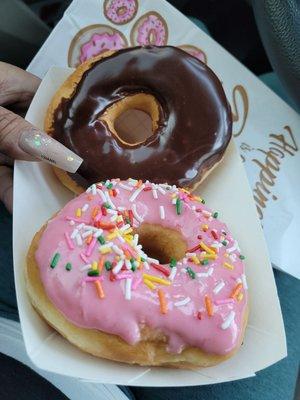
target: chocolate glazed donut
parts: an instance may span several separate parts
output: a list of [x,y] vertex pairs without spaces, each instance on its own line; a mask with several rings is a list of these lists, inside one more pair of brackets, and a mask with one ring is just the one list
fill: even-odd
[[[82,157],[84,161],[78,172],[69,176],[80,186],[84,188],[93,183],[115,177],[126,179],[130,177],[159,183],[166,182],[184,187],[193,187],[221,160],[231,137],[232,131],[231,111],[221,84],[215,74],[204,64],[192,56],[177,48],[169,46],[161,47],[148,46],[121,50],[91,63],[69,98],[62,98],[53,115],[52,127],[47,131],[56,139]],[[128,143],[120,138],[114,128],[114,119],[128,108],[140,109],[148,113],[152,119],[152,135],[142,142]]]

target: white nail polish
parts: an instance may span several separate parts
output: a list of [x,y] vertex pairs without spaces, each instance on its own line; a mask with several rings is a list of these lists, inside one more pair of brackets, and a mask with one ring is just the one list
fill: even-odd
[[68,172],[73,173],[77,171],[81,164],[83,160],[77,155],[59,142],[54,139],[50,136],[43,132],[36,129],[32,129],[23,132],[19,140],[19,147],[25,152],[41,160],[49,163]]

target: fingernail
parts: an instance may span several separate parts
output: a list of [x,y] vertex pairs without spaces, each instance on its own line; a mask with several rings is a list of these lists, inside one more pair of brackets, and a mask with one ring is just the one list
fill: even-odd
[[22,150],[27,153],[39,159],[64,170],[68,172],[75,173],[78,169],[83,161],[84,160],[59,142],[54,139],[45,133],[36,129],[32,129],[23,132],[20,137],[19,141],[19,145]]

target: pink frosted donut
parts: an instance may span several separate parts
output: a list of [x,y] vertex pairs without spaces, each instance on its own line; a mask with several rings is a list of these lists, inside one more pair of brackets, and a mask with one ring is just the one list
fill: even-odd
[[105,0],[103,7],[104,9],[104,16],[112,22],[116,24],[125,24],[131,21],[135,16],[137,12],[138,8],[138,4],[137,0]]
[[133,45],[151,45],[162,46],[167,43],[168,35],[168,30],[167,25],[164,19],[158,13],[154,12],[149,12],[141,17],[135,24],[132,30],[131,35],[131,41]]
[[82,63],[93,57],[101,54],[106,51],[111,50],[118,50],[124,48],[125,44],[123,39],[118,33],[110,34],[106,33],[100,34],[95,33],[88,42],[84,44],[81,48],[80,62]]
[[207,62],[207,57],[203,50],[195,46],[191,45],[180,45],[182,46],[177,46],[188,53],[201,61],[206,64]]
[[[243,259],[236,240],[231,235],[226,225],[218,220],[218,214],[204,205],[204,201],[185,190],[165,184],[160,185],[129,179],[125,182],[115,179],[92,186],[85,192],[68,203],[47,225],[39,241],[35,257],[43,286],[49,299],[65,318],[76,326],[116,335],[131,345],[137,345],[143,338],[141,332],[145,326],[165,336],[164,350],[170,354],[179,354],[188,348],[200,349],[204,352],[225,357],[231,355],[241,344],[246,322],[247,300],[247,287]],[[136,362],[143,364],[157,364],[157,360],[150,361],[141,354],[133,361],[128,354],[128,362]],[[153,254],[160,254],[161,259],[154,259]],[[114,354],[113,359],[123,359],[118,354]],[[204,365],[193,360],[192,364]],[[68,338],[76,344],[75,339]]]
[[90,58],[101,54],[110,50],[118,50],[127,47],[127,41],[123,33],[109,26],[97,24],[94,25],[86,26],[77,33],[71,42],[68,54],[68,65],[71,67],[76,67]]

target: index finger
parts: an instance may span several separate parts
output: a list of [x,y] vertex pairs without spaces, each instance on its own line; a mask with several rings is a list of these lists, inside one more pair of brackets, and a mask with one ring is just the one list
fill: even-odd
[[28,104],[32,98],[38,87],[41,81],[38,77],[32,74],[17,67],[0,61],[0,105],[7,105],[12,104],[17,102],[19,103]]

